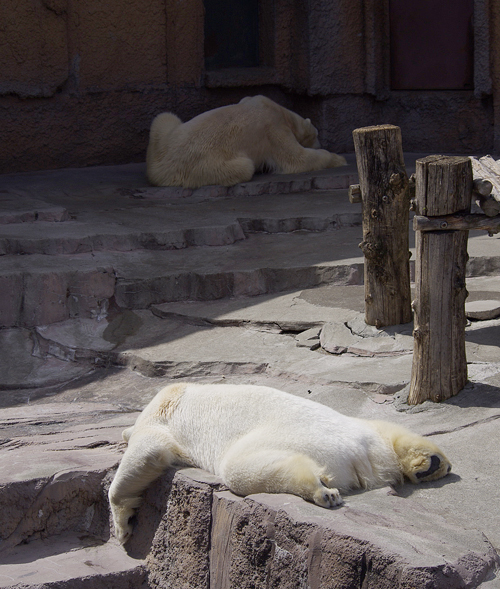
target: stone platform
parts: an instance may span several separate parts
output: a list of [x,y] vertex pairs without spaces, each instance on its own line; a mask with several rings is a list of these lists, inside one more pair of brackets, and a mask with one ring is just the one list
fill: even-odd
[[[200,588],[265,587],[322,589],[355,587],[426,588],[499,587],[500,528],[497,517],[500,424],[500,239],[471,231],[467,286],[472,318],[466,330],[469,384],[458,396],[442,404],[412,408],[405,403],[412,362],[412,324],[379,330],[364,325],[363,260],[357,244],[361,241],[360,206],[348,203],[347,188],[357,177],[352,155],[347,167],[311,174],[264,176],[230,189],[209,186],[195,191],[147,187],[142,164],[0,176],[0,344],[3,358],[0,367],[0,587],[45,589],[181,587]],[[342,508],[328,511],[288,495],[234,496],[213,476],[196,469],[169,471],[148,490],[137,518],[135,534],[125,550],[116,544],[110,529],[106,492],[124,447],[120,434],[161,387],[176,380],[265,384],[316,400],[355,417],[391,419],[437,441],[453,463],[453,473],[441,481],[350,494]],[[417,155],[407,155],[407,170],[411,173]]]

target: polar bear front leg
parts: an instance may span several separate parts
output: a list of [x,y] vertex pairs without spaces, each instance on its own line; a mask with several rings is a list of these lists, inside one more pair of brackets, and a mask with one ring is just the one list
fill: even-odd
[[240,448],[229,452],[221,464],[222,476],[224,481],[234,493],[244,496],[257,493],[290,493],[301,497],[322,507],[329,508],[341,505],[343,501],[338,490],[330,486],[331,480],[325,475],[323,470],[314,460],[303,454],[284,451],[266,450],[253,451],[240,453]]
[[130,434],[130,429],[125,431],[130,435],[129,444],[110,487],[108,495],[115,529],[115,535],[121,544],[125,543],[132,534],[132,525],[128,522],[135,510],[141,504],[141,494],[167,467],[173,464],[176,458],[176,446],[168,433],[161,428],[149,428],[144,431]]
[[276,167],[276,171],[280,173],[296,173],[313,171],[345,165],[347,161],[343,157],[323,149],[315,149],[301,146],[290,129],[279,133],[271,140],[272,150],[272,155],[271,159]]

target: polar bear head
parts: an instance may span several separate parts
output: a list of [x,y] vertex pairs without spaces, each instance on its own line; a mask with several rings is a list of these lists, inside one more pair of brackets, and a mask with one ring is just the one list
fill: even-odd
[[306,118],[301,120],[302,124],[297,126],[294,132],[298,142],[304,147],[316,149],[320,149],[320,144],[318,138],[318,133],[317,129],[313,126],[310,119]]
[[394,423],[375,420],[366,420],[367,424],[374,428],[394,451],[397,457],[401,473],[414,484],[440,479],[448,474],[451,470],[451,463],[437,445],[432,442],[429,438],[418,435]]
[[395,435],[393,438],[393,447],[398,457],[403,474],[412,482],[416,484],[423,482],[437,480],[447,475],[451,470],[451,464],[441,450],[429,439],[407,432],[402,435]]

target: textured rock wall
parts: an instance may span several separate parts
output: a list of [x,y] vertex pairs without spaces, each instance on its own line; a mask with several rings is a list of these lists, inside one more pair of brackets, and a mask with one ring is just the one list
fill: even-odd
[[[255,495],[250,498],[240,498],[227,491],[216,477],[196,469],[184,469],[175,473],[169,472],[146,492],[143,506],[139,510],[134,535],[126,550],[135,558],[147,558],[148,578],[150,589],[234,589],[266,589],[271,586],[286,589],[305,587],[313,589],[348,589],[354,587],[417,589],[428,587],[447,589],[477,586],[495,566],[495,557],[469,553],[453,565],[443,559],[426,554],[416,566],[398,552],[397,542],[390,550],[386,537],[376,529],[383,522],[373,515],[370,521],[360,521],[360,527],[352,519],[347,529],[341,524],[333,525],[319,515],[317,509],[292,496]],[[373,525],[376,532],[372,542],[365,530]]]
[[135,0],[124,5],[118,0],[78,3],[65,0],[38,0],[28,3],[6,0],[0,6],[3,39],[0,43],[0,172],[143,161],[150,122],[158,112],[171,109],[185,119],[215,107],[239,100],[243,96],[262,92],[313,119],[320,129],[320,138],[326,147],[339,152],[353,151],[351,135],[353,128],[385,122],[402,126],[407,151],[486,152],[500,149],[498,123],[500,72],[498,26],[500,15],[495,7],[490,12],[491,22],[485,17],[483,45],[489,47],[481,63],[491,64],[492,94],[485,92],[391,92],[387,86],[384,26],[377,21],[380,11],[371,0],[321,0],[310,7],[288,0],[274,0],[269,6],[271,26],[262,68],[206,73],[203,68],[203,3],[199,0],[180,3],[173,0]]

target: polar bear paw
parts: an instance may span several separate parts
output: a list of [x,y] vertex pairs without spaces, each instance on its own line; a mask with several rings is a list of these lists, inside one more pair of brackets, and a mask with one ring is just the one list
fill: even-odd
[[135,509],[140,505],[141,501],[140,497],[135,497],[123,499],[117,499],[112,484],[109,494],[109,499],[112,515],[114,527],[114,535],[121,544],[125,544],[131,536],[133,532],[133,524],[131,523],[131,519],[135,513]]
[[329,488],[325,486],[321,486],[313,495],[313,500],[316,505],[326,508],[330,508],[338,506],[343,504],[343,500],[338,489],[334,488]]
[[131,536],[133,531],[133,527],[130,523],[122,524],[115,522],[115,536],[121,545],[125,544]]

